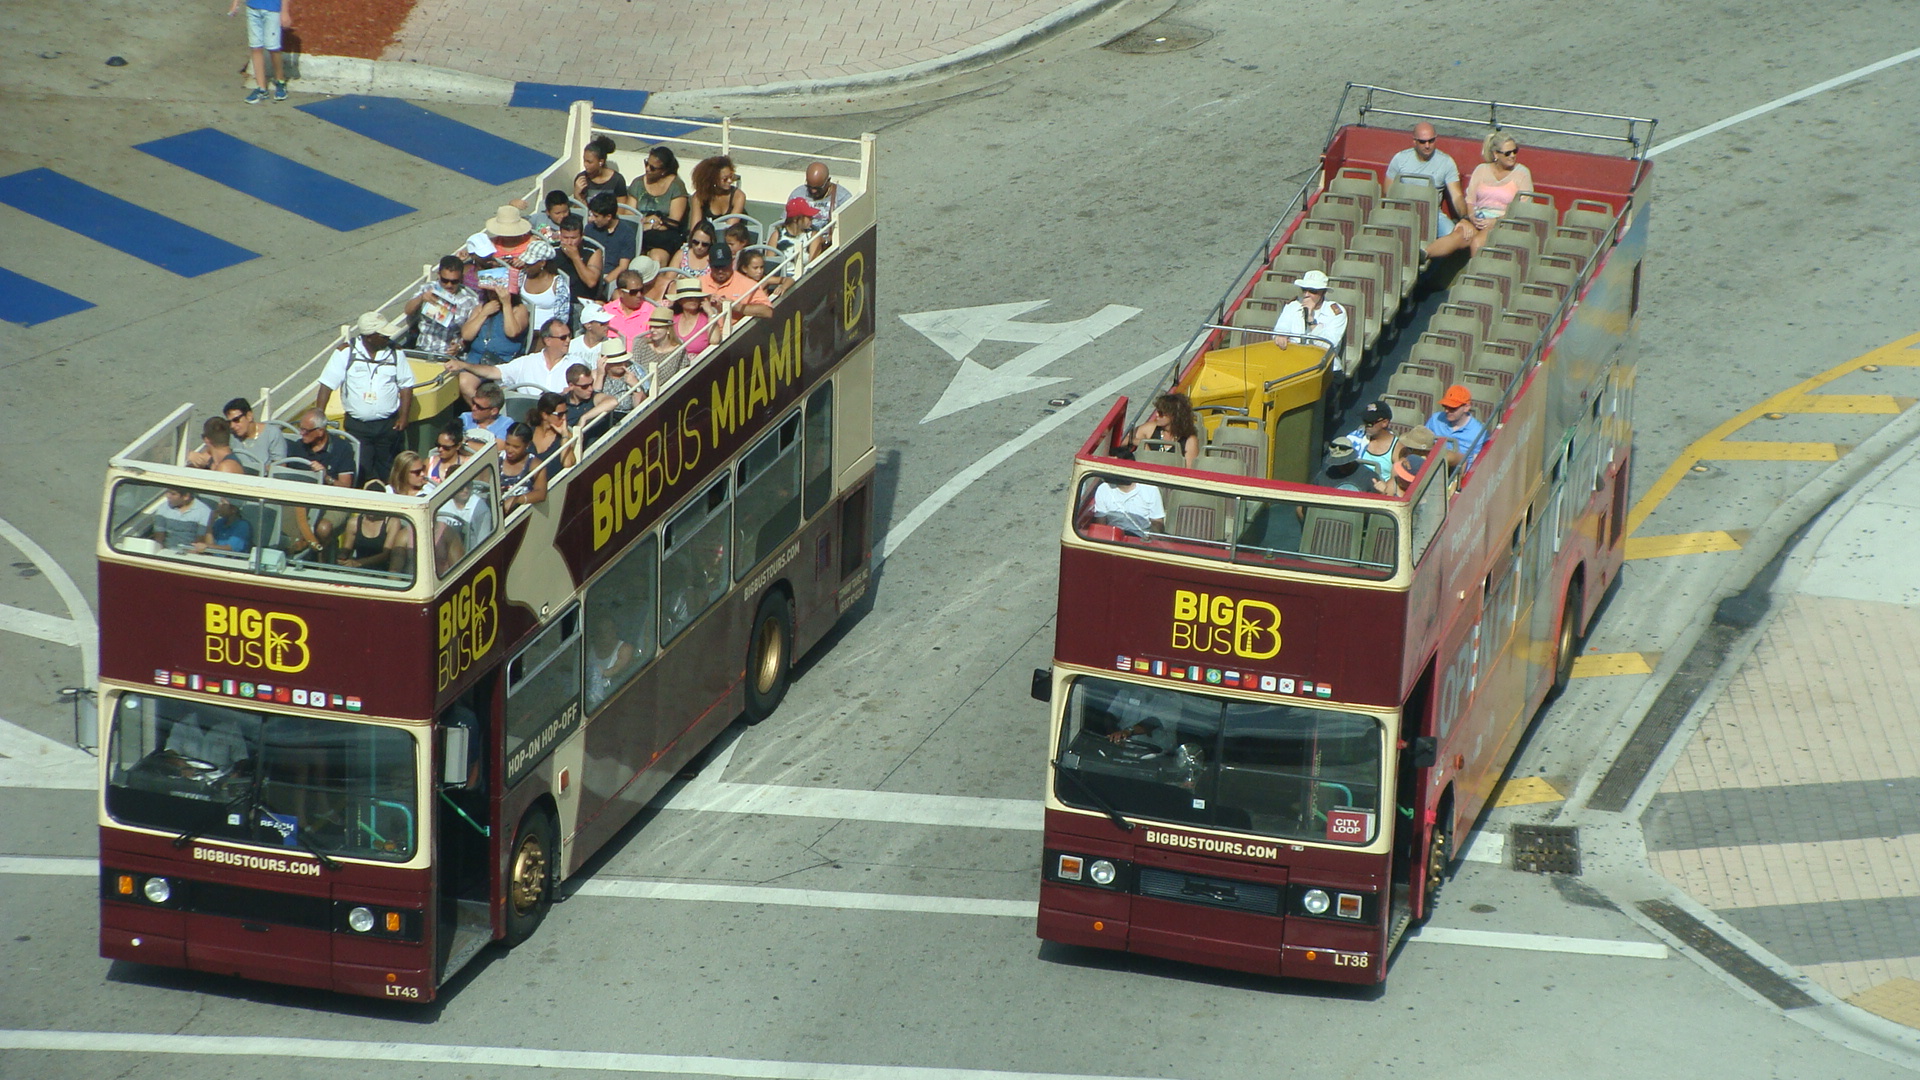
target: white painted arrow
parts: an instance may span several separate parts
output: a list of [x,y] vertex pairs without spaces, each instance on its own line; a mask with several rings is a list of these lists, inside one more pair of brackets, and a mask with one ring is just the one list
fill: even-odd
[[[1139,314],[1141,309],[1112,304],[1083,319],[1062,323],[1015,322],[1016,317],[1049,304],[1048,299],[906,314],[899,317],[961,363],[960,367],[934,407],[922,420],[921,424],[1003,397],[1064,381],[1066,377],[1040,377],[1036,374],[1048,365]],[[1026,343],[1035,346],[995,368],[988,368],[968,356],[983,341]]]

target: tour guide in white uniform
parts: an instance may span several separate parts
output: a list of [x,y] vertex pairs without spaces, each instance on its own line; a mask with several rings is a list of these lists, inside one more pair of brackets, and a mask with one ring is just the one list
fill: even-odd
[[361,443],[357,474],[361,482],[371,479],[388,480],[388,469],[400,450],[413,400],[410,367],[402,377],[402,358],[391,346],[391,339],[399,328],[373,311],[359,317],[346,344],[334,351],[321,373],[314,407],[324,411],[333,391],[341,391],[345,430]]
[[1329,430],[1338,430],[1337,419],[1345,406],[1345,383],[1343,361],[1343,349],[1347,338],[1348,314],[1342,305],[1325,299],[1329,284],[1327,275],[1319,270],[1310,270],[1298,277],[1299,298],[1284,306],[1274,326],[1274,339],[1278,344],[1304,343],[1310,338],[1332,343],[1330,373],[1326,395]]

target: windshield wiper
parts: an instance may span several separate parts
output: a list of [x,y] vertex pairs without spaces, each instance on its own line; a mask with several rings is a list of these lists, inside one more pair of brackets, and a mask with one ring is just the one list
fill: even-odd
[[1132,832],[1135,826],[1092,788],[1078,773],[1077,769],[1070,770],[1057,759],[1050,762],[1057,774],[1071,778],[1075,784],[1099,810],[1103,812],[1123,831]]
[[[206,835],[207,827],[186,829],[172,839],[171,844],[176,849],[182,848]],[[236,795],[227,801],[222,808],[221,815],[229,815],[252,797],[253,793],[251,788]]]
[[254,827],[254,820],[261,809],[278,817],[294,817],[295,824],[291,837],[295,845],[312,855],[325,867],[330,870],[339,870],[338,862],[311,844],[302,836],[297,816],[287,814],[266,802],[256,787],[249,815],[250,827]]

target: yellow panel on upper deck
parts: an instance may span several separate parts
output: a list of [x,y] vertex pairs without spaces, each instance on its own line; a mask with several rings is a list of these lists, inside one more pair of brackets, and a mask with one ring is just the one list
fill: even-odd
[[[409,416],[409,423],[434,418],[459,398],[457,380],[449,377],[435,386],[432,381],[444,373],[440,363],[408,356],[415,388],[413,408]],[[343,398],[337,393],[330,397],[326,410],[328,419],[338,421],[344,418]]]
[[[1319,442],[1320,403],[1328,380],[1324,347],[1306,344],[1281,345],[1265,339],[1249,345],[1211,350],[1206,354],[1187,391],[1195,408],[1211,406],[1245,410],[1248,416],[1260,422],[1269,443],[1269,474],[1272,478],[1300,482],[1311,474],[1313,453]],[[1209,438],[1217,436],[1220,414],[1202,412]]]

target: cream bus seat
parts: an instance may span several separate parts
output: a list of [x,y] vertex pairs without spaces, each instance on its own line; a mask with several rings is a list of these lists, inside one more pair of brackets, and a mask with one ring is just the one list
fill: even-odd
[[1306,511],[1303,525],[1302,554],[1353,562],[1359,560],[1362,547],[1363,531],[1363,515],[1359,512],[1311,506]]

